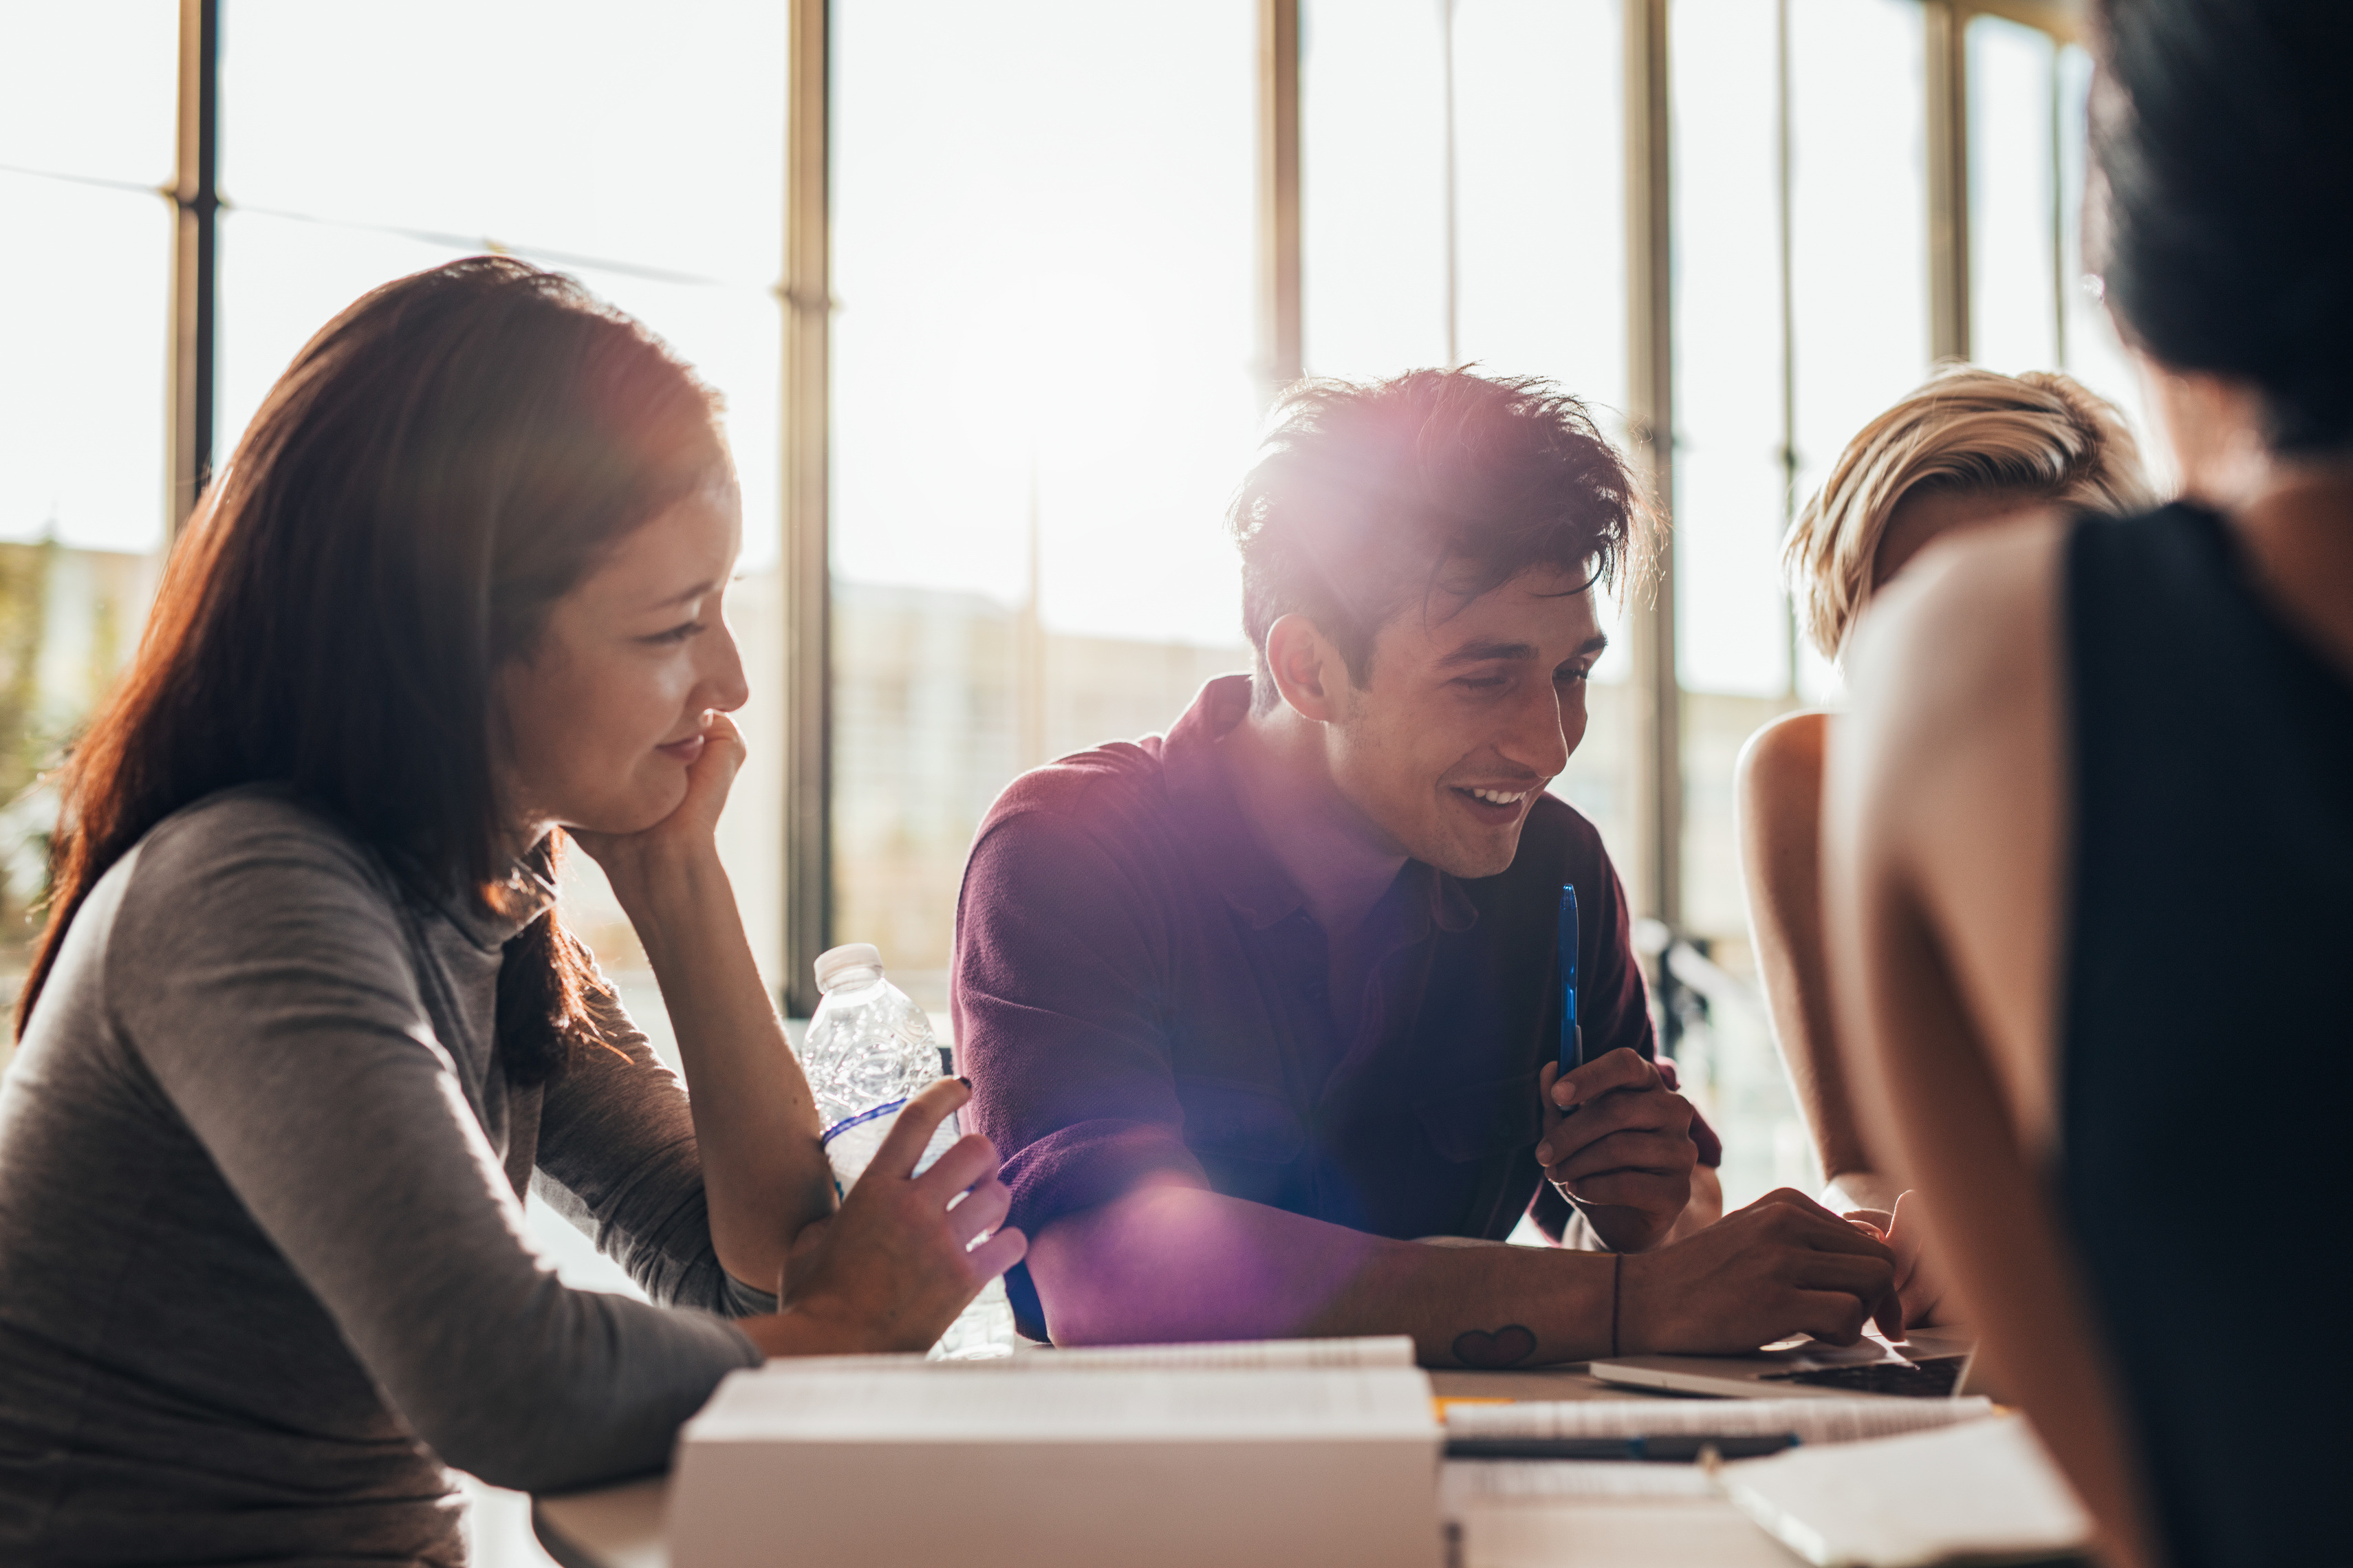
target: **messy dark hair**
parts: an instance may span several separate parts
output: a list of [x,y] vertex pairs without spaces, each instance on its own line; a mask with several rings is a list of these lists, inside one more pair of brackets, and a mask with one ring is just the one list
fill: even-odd
[[1303,614],[1337,647],[1356,687],[1367,685],[1377,631],[1411,603],[1450,597],[1457,607],[1536,568],[1555,567],[1606,587],[1648,569],[1654,529],[1639,483],[1579,399],[1539,377],[1488,378],[1465,370],[1419,370],[1380,382],[1305,381],[1287,394],[1265,453],[1246,479],[1229,517],[1243,561],[1243,627],[1257,653],[1254,707],[1263,713],[1277,700],[1265,654],[1270,627],[1285,614]]
[[2109,298],[2130,334],[2168,366],[2245,379],[2262,395],[2271,446],[2283,453],[2353,450],[2353,6],[2306,0],[2105,0],[2098,12],[2105,37],[2104,79],[2093,98],[2092,144],[2107,198],[2091,216],[2106,220],[2105,254],[2098,258]]
[[[16,1015],[21,1035],[74,918],[99,879],[164,817],[223,788],[275,781],[349,826],[424,896],[462,896],[491,910],[519,908],[511,831],[498,782],[501,733],[491,690],[498,668],[533,650],[553,606],[635,528],[702,487],[733,483],[712,391],[646,330],[564,278],[509,258],[481,257],[450,263],[377,288],[319,331],[280,379],[173,552],[134,663],[64,768],[48,918]],[[498,1049],[510,1079],[541,1080],[593,1035],[591,961],[550,908],[507,944],[497,987]],[[535,869],[550,871],[560,834],[537,848]]]

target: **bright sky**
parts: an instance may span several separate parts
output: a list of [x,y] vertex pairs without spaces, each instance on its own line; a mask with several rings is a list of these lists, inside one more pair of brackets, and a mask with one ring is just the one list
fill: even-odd
[[149,191],[172,176],[177,8],[172,0],[121,0],[103,6],[10,4],[0,22],[0,165],[72,176],[93,185],[0,171],[0,540],[31,540],[51,533],[71,546],[142,552],[161,543],[166,494],[165,407],[160,357],[169,326],[171,210]]
[[[842,9],[838,75],[835,567],[845,576],[978,592],[1010,604],[1026,595],[1033,496],[1040,541],[1041,616],[1063,630],[1224,643],[1234,639],[1238,580],[1221,518],[1258,436],[1254,6],[1250,0],[1208,0],[1179,12],[1052,2],[983,12],[944,0],[872,0]],[[1617,33],[1609,1],[1462,0],[1455,31],[1461,236],[1458,352],[1495,370],[1551,373],[1612,410],[1624,400],[1622,171]],[[1446,361],[1446,255],[1441,12],[1430,0],[1309,0],[1303,25],[1305,340],[1312,372],[1377,376]]]
[[[1456,132],[1455,355],[1493,374],[1547,375],[1587,399],[1606,435],[1620,439],[1627,392],[1622,50],[1614,0],[1456,0],[1452,58]],[[1448,353],[1444,31],[1436,0],[1304,0],[1302,45],[1303,191],[1304,353],[1310,373],[1367,377],[1445,363]],[[1603,679],[1621,679],[1629,662],[1623,637],[1598,670]]]
[[[621,0],[571,0],[564,8],[411,0],[392,27],[379,10],[290,0],[232,0],[223,18],[219,399],[216,450],[223,459],[269,384],[309,335],[368,287],[493,243],[575,273],[596,292],[646,320],[725,392],[747,505],[747,566],[776,558],[780,327],[774,294],[783,232],[784,8],[763,0],[712,0],[656,9]],[[164,506],[164,386],[171,210],[154,195],[0,174],[11,243],[0,254],[0,537],[37,537],[52,523],[66,543],[135,551],[160,543]],[[112,0],[107,6],[9,6],[0,54],[0,163],[154,187],[171,177],[177,9],[169,0]]]
[[834,563],[840,576],[980,594],[1010,605],[1027,596],[1030,509],[1037,509],[1042,617],[1061,631],[1224,644],[1238,640],[1238,575],[1221,515],[1255,446],[1259,410],[1255,378],[1255,6],[1251,0],[1194,0],[1183,6],[1105,5],[1092,0],[1033,0],[1018,6],[976,6],[958,0],[866,0],[837,9]]

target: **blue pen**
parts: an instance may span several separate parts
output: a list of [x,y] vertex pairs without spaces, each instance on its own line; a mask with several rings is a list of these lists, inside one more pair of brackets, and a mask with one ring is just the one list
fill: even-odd
[[1578,984],[1577,976],[1578,918],[1575,887],[1564,884],[1561,892],[1556,938],[1564,1005],[1559,1040],[1559,1071],[1565,1075],[1583,1064],[1581,1026],[1578,1020]]

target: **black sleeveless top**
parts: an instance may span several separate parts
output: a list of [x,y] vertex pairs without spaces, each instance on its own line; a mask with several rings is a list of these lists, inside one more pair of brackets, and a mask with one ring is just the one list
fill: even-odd
[[2213,513],[2178,504],[2142,519],[2082,519],[2067,542],[2065,600],[2072,674],[2073,870],[2062,1083],[2063,1199],[2137,1425],[2154,1504],[2176,1568],[2348,1561],[2353,1539],[2338,1494],[2353,1417],[2353,1349],[2334,1335],[2345,1311],[2347,1144],[2339,1143],[2353,1090],[2353,686],[2259,599],[2236,539]]

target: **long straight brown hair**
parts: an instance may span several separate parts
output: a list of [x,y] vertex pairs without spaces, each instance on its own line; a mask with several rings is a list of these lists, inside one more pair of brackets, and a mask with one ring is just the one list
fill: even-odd
[[[514,867],[496,784],[501,742],[492,674],[535,646],[549,610],[628,532],[702,486],[733,482],[712,392],[646,331],[564,278],[508,258],[476,257],[388,283],[359,300],[314,336],[277,384],[173,554],[134,662],[64,767],[47,920],[16,1013],[21,1037],[72,921],[100,878],[164,817],[220,789],[277,780],[342,821],[427,898],[459,894],[496,910]],[[500,1050],[510,1076],[543,1079],[587,1031],[588,960],[550,910],[508,944],[498,991]]]

